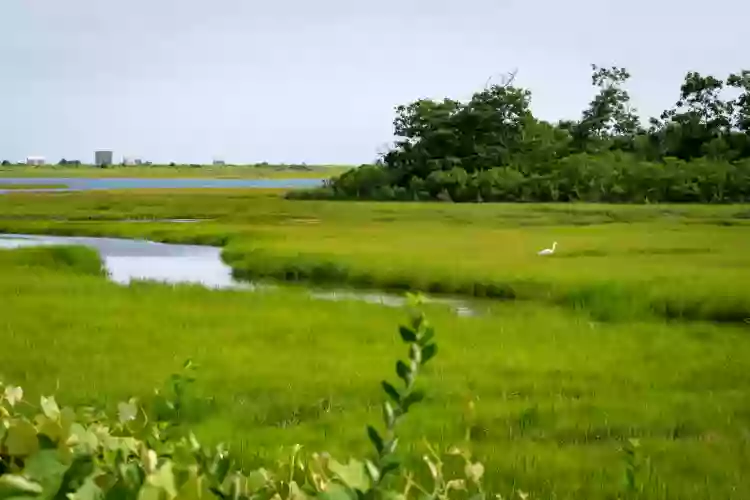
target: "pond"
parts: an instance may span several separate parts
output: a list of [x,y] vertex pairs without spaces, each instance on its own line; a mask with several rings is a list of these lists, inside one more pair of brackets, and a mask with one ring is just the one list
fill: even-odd
[[191,178],[86,178],[0,178],[0,185],[10,186],[15,185],[23,186],[23,189],[0,189],[0,193],[7,192],[53,192],[126,189],[175,189],[198,188],[308,188],[322,185],[323,179],[315,179],[294,178],[286,179],[213,179]]
[[[270,288],[269,284],[256,284],[240,281],[234,278],[230,267],[222,261],[220,248],[208,246],[158,243],[150,241],[113,238],[8,234],[0,234],[0,249],[11,249],[33,246],[56,245],[83,245],[97,250],[112,281],[125,285],[134,280],[146,280],[174,284],[197,284],[210,288],[252,290],[259,287]],[[322,300],[356,300],[393,307],[404,306],[405,300],[403,295],[374,291],[363,291],[344,289],[320,289],[308,288],[312,297]],[[426,301],[448,305],[460,316],[474,315],[475,311],[463,301],[450,298],[427,297]]]

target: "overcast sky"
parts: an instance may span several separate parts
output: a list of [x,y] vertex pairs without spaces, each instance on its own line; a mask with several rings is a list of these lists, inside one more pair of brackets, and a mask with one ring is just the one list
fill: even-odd
[[94,148],[114,149],[116,159],[128,154],[159,162],[206,162],[218,155],[232,162],[362,163],[373,160],[378,150],[392,140],[393,106],[422,97],[467,98],[493,74],[518,68],[518,83],[533,90],[532,110],[544,119],[576,118],[592,96],[589,64],[626,66],[634,76],[628,89],[643,115],[656,114],[674,103],[682,77],[690,69],[722,76],[750,66],[747,38],[749,0],[632,0],[628,2],[609,0],[273,0],[0,0],[0,157],[18,161],[28,155],[42,155],[55,162],[62,157],[92,161]]

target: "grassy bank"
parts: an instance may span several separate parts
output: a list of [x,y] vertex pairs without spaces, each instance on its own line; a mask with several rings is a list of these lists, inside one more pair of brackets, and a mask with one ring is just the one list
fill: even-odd
[[42,185],[36,184],[2,183],[0,180],[0,191],[5,190],[23,190],[44,188],[45,189],[64,189],[69,187],[65,184],[46,184]]
[[[572,311],[536,304],[493,304],[483,317],[458,318],[439,306],[426,307],[437,329],[440,354],[424,376],[429,398],[406,423],[403,434],[407,454],[417,458],[421,436],[446,446],[461,439],[469,425],[475,451],[487,466],[489,485],[507,496],[516,487],[531,493],[531,498],[615,498],[623,489],[624,460],[620,449],[627,437],[640,437],[642,498],[746,498],[750,491],[747,439],[750,344],[744,328],[705,324],[666,324],[661,322],[599,323]],[[112,404],[131,395],[145,396],[189,357],[199,366],[198,378],[187,412],[202,438],[229,440],[248,462],[259,463],[277,454],[280,446],[301,443],[313,449],[346,452],[367,449],[363,424],[378,421],[379,381],[392,370],[391,362],[401,351],[394,326],[402,319],[401,311],[366,304],[315,301],[294,290],[252,293],[140,284],[122,288],[109,282],[97,272],[98,260],[88,251],[45,249],[0,251],[0,294],[3,298],[1,363],[3,378],[23,386],[30,400],[55,389],[60,401]],[[471,397],[477,404],[476,420],[465,424],[463,408]]]
[[[432,203],[393,203],[297,201],[283,200],[277,190],[233,190],[214,192],[189,191],[29,194],[14,193],[0,198],[0,230],[144,237],[165,241],[226,245],[224,257],[241,276],[400,289],[420,289],[432,292],[535,301],[588,310],[598,319],[633,319],[652,315],[739,323],[750,317],[750,248],[750,208],[746,205],[705,206],[687,205],[615,206],[611,205],[535,204],[459,205]],[[149,219],[194,218],[204,221],[188,224],[114,222],[123,219]],[[539,249],[549,247],[558,240],[558,253],[547,258],[535,255]]]
[[351,167],[346,166],[328,165],[316,166],[261,165],[223,166],[206,165],[194,166],[190,165],[116,166],[102,168],[90,165],[72,166],[68,165],[18,166],[0,166],[0,177],[67,177],[106,178],[209,178],[236,179],[319,178],[326,178],[343,173]]

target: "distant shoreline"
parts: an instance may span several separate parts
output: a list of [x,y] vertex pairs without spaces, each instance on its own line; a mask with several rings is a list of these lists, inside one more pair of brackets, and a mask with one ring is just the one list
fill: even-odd
[[116,165],[104,168],[91,165],[0,165],[0,179],[12,177],[31,178],[42,177],[115,178],[178,178],[255,179],[314,178],[327,178],[341,174],[354,166],[328,165],[262,165],[157,165],[147,166],[143,165],[127,166]]
[[40,184],[32,183],[28,184],[8,183],[3,183],[0,177],[0,191],[5,190],[22,190],[39,189],[40,187],[46,189],[67,189],[70,187],[66,184]]

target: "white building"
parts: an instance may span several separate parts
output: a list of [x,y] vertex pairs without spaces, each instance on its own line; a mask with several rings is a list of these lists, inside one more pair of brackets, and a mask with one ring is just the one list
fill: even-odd
[[45,158],[40,156],[28,156],[26,159],[26,164],[29,165],[44,165],[45,163]]
[[127,157],[123,157],[123,164],[126,165],[132,166],[136,165],[140,165],[144,162],[139,158],[134,156],[125,156]]

